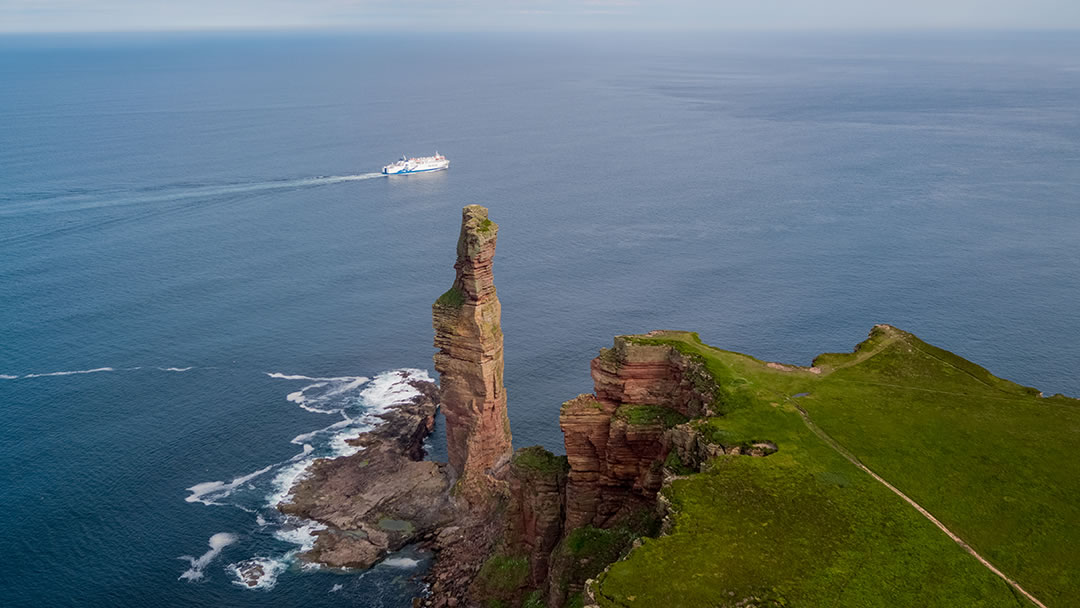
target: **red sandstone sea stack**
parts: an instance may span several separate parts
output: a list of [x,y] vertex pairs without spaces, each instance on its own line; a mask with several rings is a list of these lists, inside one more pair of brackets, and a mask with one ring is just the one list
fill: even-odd
[[456,275],[453,286],[433,304],[434,345],[440,350],[434,356],[435,369],[440,375],[442,407],[446,420],[449,463],[459,479],[459,488],[467,500],[481,498],[493,481],[495,473],[508,463],[512,453],[506,394],[503,382],[503,337],[500,324],[501,308],[493,282],[492,265],[496,245],[498,226],[488,218],[488,210],[478,204],[464,207],[461,230],[457,248]]

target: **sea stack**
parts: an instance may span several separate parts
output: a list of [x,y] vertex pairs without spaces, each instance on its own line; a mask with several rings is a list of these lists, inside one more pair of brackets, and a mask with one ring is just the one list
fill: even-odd
[[470,205],[463,208],[462,226],[457,246],[456,276],[452,287],[433,304],[434,346],[440,350],[434,356],[435,369],[440,375],[442,409],[446,419],[449,464],[458,478],[458,487],[464,497],[471,502],[483,496],[497,474],[509,461],[512,452],[506,393],[503,382],[503,335],[501,329],[501,308],[493,282],[492,263],[496,246],[498,226],[488,218],[488,209],[478,205]]

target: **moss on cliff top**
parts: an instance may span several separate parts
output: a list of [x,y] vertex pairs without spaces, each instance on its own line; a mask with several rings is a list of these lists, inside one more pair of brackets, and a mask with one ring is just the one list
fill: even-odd
[[687,417],[680,413],[667,407],[655,405],[630,405],[619,406],[614,415],[632,425],[645,425],[658,424],[666,428],[670,428],[688,421]]
[[473,587],[477,596],[485,598],[489,601],[502,601],[511,600],[524,585],[529,573],[529,563],[527,558],[523,556],[496,554],[487,559],[473,580]]
[[464,293],[459,286],[456,284],[438,298],[435,303],[436,306],[454,309],[460,309],[464,305],[465,299]]
[[722,358],[704,355],[712,349],[702,343],[697,333],[676,331],[659,331],[644,335],[620,336],[626,343],[653,346],[666,346],[676,351],[691,361],[700,372],[694,387],[704,394],[712,394],[711,409],[716,413],[724,414],[748,405],[754,400],[747,390],[748,380]]
[[557,456],[548,451],[541,446],[537,445],[518,449],[513,456],[511,463],[517,470],[527,473],[535,473],[545,475],[555,475],[564,474],[569,471],[569,464],[566,456]]
[[603,405],[591,394],[582,394],[575,398],[567,401],[561,405],[560,412],[566,412],[573,409],[586,408],[589,410],[603,410]]

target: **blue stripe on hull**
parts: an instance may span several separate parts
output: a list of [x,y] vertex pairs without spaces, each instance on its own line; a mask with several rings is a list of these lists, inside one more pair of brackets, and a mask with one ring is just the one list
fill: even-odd
[[389,175],[404,175],[416,173],[420,173],[438,171],[445,170],[449,167],[442,167],[444,168],[439,168],[420,170],[411,170],[403,171],[392,173],[383,173]]

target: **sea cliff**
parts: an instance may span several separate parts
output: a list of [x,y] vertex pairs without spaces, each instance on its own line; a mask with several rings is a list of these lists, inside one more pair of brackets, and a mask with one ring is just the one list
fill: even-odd
[[[1067,548],[1080,531],[1079,480],[1065,446],[1080,429],[1080,402],[1004,381],[978,366],[889,325],[877,325],[852,353],[822,354],[808,367],[768,362],[706,345],[693,332],[661,331],[617,337],[589,363],[594,392],[565,401],[558,414],[567,455],[557,456],[537,446],[512,449],[503,372],[503,337],[492,269],[498,229],[482,206],[464,208],[452,287],[432,306],[439,388],[422,384],[423,397],[384,415],[386,424],[353,440],[365,450],[347,458],[316,462],[280,509],[327,525],[305,558],[332,566],[366,567],[405,543],[420,542],[438,554],[427,576],[430,592],[413,606],[559,607],[942,606],[1043,606],[1040,596],[1068,606],[1080,590],[1066,574],[1080,562]],[[423,461],[422,439],[431,431],[438,401],[446,417],[449,463]]]

